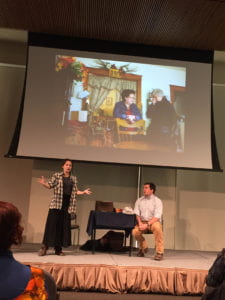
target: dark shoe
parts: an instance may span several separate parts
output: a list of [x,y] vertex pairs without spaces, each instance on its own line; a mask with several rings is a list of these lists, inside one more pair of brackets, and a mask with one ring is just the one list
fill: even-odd
[[145,255],[146,252],[147,254],[148,248],[144,248],[146,249],[140,249],[137,254],[138,257],[144,257]]
[[145,256],[143,251],[141,250],[139,250],[137,254],[138,257],[144,257]]
[[47,249],[49,249],[45,246],[42,246],[38,253],[39,256],[45,256],[47,253]]
[[159,261],[163,259],[163,253],[156,253],[154,257],[154,261],[155,260]]
[[55,254],[59,256],[65,256],[65,253],[61,251],[55,251]]

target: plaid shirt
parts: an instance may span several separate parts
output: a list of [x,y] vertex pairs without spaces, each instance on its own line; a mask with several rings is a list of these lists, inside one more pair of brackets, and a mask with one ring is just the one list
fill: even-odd
[[[55,173],[48,182],[49,186],[54,189],[54,192],[52,200],[51,200],[49,208],[52,209],[60,209],[62,208],[63,196],[63,172],[59,172],[61,173]],[[77,185],[77,179],[76,177],[71,175],[70,178],[73,182],[73,186],[71,195],[70,200],[70,204],[68,208],[68,212],[71,213],[75,213],[76,211],[76,194],[78,190]]]

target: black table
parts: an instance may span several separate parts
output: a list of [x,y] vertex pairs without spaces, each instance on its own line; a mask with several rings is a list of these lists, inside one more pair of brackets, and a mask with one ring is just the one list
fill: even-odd
[[124,230],[125,232],[125,237],[128,237],[130,234],[129,256],[131,256],[132,252],[132,241],[133,241],[131,232],[134,227],[136,223],[136,215],[134,214],[130,215],[121,213],[110,212],[90,211],[89,219],[88,220],[87,231],[88,235],[90,235],[93,242],[92,254],[96,253],[95,252],[95,246],[96,230],[99,229],[107,229]]

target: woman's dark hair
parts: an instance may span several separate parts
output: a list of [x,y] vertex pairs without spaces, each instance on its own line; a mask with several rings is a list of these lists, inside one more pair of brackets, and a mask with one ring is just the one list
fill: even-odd
[[123,90],[121,94],[122,100],[123,101],[125,102],[125,98],[128,97],[129,97],[130,94],[135,94],[135,91],[131,89],[126,89],[124,90]]
[[17,207],[10,203],[6,202],[0,201],[0,249],[4,250],[9,249],[14,243],[14,245],[18,245],[22,243],[22,238],[23,228],[20,224],[21,220],[21,214],[17,208]]
[[144,185],[149,185],[149,188],[154,191],[152,192],[155,193],[156,189],[156,185],[153,183],[146,182],[148,183],[144,183]]
[[71,162],[71,163],[73,167],[73,163],[71,159],[63,159],[61,162],[61,166],[63,166],[67,161]]

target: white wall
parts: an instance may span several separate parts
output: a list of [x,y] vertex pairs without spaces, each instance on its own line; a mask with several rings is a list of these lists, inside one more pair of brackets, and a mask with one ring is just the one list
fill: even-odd
[[[169,249],[219,251],[224,245],[222,230],[225,226],[225,176],[223,172],[196,171],[143,167],[141,171],[141,183],[148,181],[154,181],[157,186],[157,194],[164,202],[164,222],[165,246]],[[24,69],[16,66],[4,66],[0,67],[0,155],[0,180],[1,200],[16,203],[23,215],[23,220],[25,227],[25,237],[27,242],[41,243],[51,192],[41,186],[37,182],[38,177],[42,175],[48,177],[54,172],[60,169],[59,161],[49,160],[37,160],[8,158],[4,157],[8,150],[16,123],[21,99],[24,75]],[[86,233],[87,220],[90,210],[94,208],[95,200],[113,201],[116,207],[132,206],[137,196],[138,166],[109,165],[77,162],[75,166],[75,172],[78,176],[80,188],[91,187],[93,192],[92,196],[79,197],[77,206],[78,212],[78,222],[81,226],[81,244],[89,238]],[[224,123],[225,99],[225,64],[217,63],[214,68],[214,110],[216,135],[221,168],[224,169],[225,148]],[[24,65],[26,57],[26,45],[5,43],[0,48],[0,63]],[[152,237],[149,235],[150,247],[154,247]],[[103,232],[99,231],[97,236],[101,236]]]
[[[185,170],[179,170],[177,173],[177,199],[176,226],[175,230],[176,236],[176,249],[210,250],[215,251],[221,250],[224,246],[225,241],[222,233],[222,229],[225,225],[225,220],[224,216],[225,210],[225,172],[219,172],[191,171]],[[221,169],[225,169],[225,136],[224,132],[225,126],[225,120],[224,116],[225,106],[225,84],[223,84],[225,72],[225,64],[219,64],[219,70],[222,77],[218,77],[217,70],[218,64],[215,64],[214,73],[218,83],[213,85],[214,118],[217,146]]]

